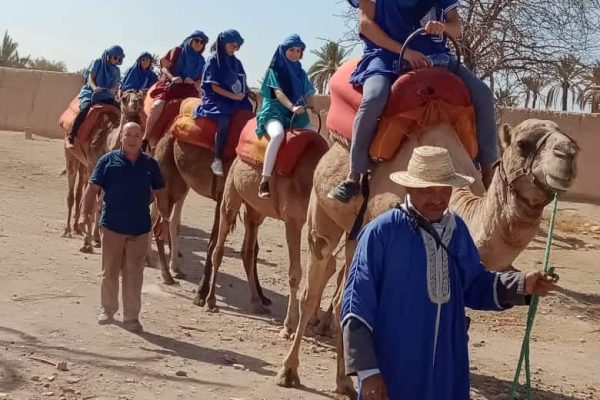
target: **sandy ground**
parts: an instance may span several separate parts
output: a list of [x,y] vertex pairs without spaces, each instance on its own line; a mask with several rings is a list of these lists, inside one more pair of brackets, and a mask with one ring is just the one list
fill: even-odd
[[[333,398],[335,362],[331,339],[309,337],[302,347],[300,375],[305,388],[286,390],[275,385],[273,380],[290,343],[277,337],[286,308],[287,260],[282,223],[268,219],[260,231],[261,255],[259,269],[261,281],[274,303],[269,318],[251,315],[248,305],[248,292],[238,252],[241,242],[241,230],[236,231],[229,239],[218,292],[221,312],[213,315],[191,304],[204,256],[214,203],[191,194],[183,212],[182,266],[189,277],[175,288],[161,285],[158,270],[146,269],[141,319],[146,331],[141,335],[131,334],[116,325],[101,327],[96,324],[99,296],[100,255],[79,253],[80,239],[61,238],[66,216],[66,182],[61,142],[37,137],[27,142],[22,133],[0,132],[0,399],[314,399]],[[556,244],[551,259],[561,277],[562,292],[541,302],[532,341],[532,371],[538,400],[600,399],[600,239],[600,208],[583,204],[561,203]],[[472,313],[471,343],[473,399],[505,399],[515,368],[524,331],[526,307],[499,314]],[[544,244],[543,231],[515,264],[526,269],[540,266]],[[67,363],[68,371],[61,371],[41,360]]]

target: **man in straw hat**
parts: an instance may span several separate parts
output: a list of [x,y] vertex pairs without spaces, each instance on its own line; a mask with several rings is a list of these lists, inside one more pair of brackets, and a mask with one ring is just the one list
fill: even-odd
[[471,185],[473,178],[456,173],[447,149],[426,146],[414,149],[407,171],[391,173],[390,180],[405,187],[407,193],[405,203],[376,217],[361,232],[344,291],[342,309],[342,324],[347,374],[358,374],[361,399],[442,400],[466,400],[470,398],[469,369],[465,307],[480,310],[502,310],[527,303],[529,295],[545,295],[555,287],[552,278],[539,271],[524,273],[515,271],[503,273],[488,272],[481,263],[477,249],[463,220],[448,209],[452,188]]

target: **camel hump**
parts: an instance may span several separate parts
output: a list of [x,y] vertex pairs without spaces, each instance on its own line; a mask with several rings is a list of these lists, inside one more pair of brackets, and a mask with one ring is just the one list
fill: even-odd
[[[213,119],[204,117],[194,118],[193,111],[194,107],[190,114],[188,107],[199,103],[199,99],[186,99],[181,106],[181,111],[172,124],[170,132],[176,139],[214,152],[215,138],[217,128],[217,124]],[[246,110],[238,110],[232,115],[223,159],[230,160],[236,156],[235,150],[239,140],[242,130],[254,116],[253,112]],[[191,100],[187,105],[188,100]]]
[[[370,151],[371,157],[380,161],[392,159],[407,135],[420,133],[436,125],[443,123],[451,124],[468,153],[474,158],[478,151],[475,124],[475,113],[468,90],[460,78],[446,68],[437,67],[408,72],[400,76],[391,87],[390,94],[378,126]],[[350,77],[357,64],[357,60],[351,60],[340,67],[330,80],[331,103],[326,125],[334,137],[351,140],[353,120],[362,99],[361,88],[353,86],[350,82]]]
[[[286,129],[285,139],[279,149],[274,170],[275,174],[281,176],[288,176],[292,174],[303,153],[312,146],[318,149],[323,155],[327,151],[328,145],[321,135],[312,130],[295,128],[294,130]],[[269,140],[267,134],[260,137],[256,134],[257,124],[257,120],[254,118],[247,123],[242,131],[236,150],[237,155],[243,160],[248,163],[259,166],[263,164],[265,153]]]

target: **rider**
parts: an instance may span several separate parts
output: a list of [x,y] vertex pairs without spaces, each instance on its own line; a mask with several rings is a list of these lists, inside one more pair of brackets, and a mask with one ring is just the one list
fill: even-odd
[[[458,0],[348,0],[352,6],[360,8],[360,34],[365,44],[364,54],[350,80],[352,84],[362,86],[363,98],[357,113],[354,119],[349,173],[346,179],[330,191],[329,197],[346,203],[359,192],[361,175],[367,172],[369,161],[369,148],[376,129],[378,119],[386,103],[391,85],[400,73],[399,56],[403,43],[412,32],[421,27],[425,28],[426,34],[418,36],[405,51],[403,64],[408,63],[412,70],[437,65],[448,66],[457,62],[450,52],[443,34],[457,38],[462,36],[462,25],[458,11]],[[479,147],[478,161],[481,168],[483,184],[488,188],[493,174],[492,164],[499,158],[496,142],[496,126],[493,96],[490,89],[468,69],[461,65],[457,73],[469,90],[476,113],[476,124]]]
[[155,89],[151,91],[150,95],[154,100],[153,104],[147,119],[142,145],[145,150],[148,143],[148,137],[151,133],[163,110],[167,101],[175,99],[183,99],[189,97],[199,97],[199,92],[198,88],[200,84],[203,69],[206,61],[202,55],[209,38],[201,31],[197,30],[184,39],[181,45],[173,48],[160,60],[161,70],[161,78]]
[[294,115],[293,127],[302,128],[310,128],[310,121],[305,108],[312,106],[312,96],[316,91],[302,67],[300,61],[306,46],[298,35],[292,35],[284,40],[278,47],[272,59],[262,83],[261,92],[263,99],[261,109],[257,115],[257,134],[260,138],[266,133],[271,138],[266,149],[263,170],[263,176],[259,186],[259,197],[265,199],[270,197],[270,187],[269,182],[276,161],[278,150],[285,137],[284,128],[290,126]]
[[248,98],[249,91],[246,81],[246,74],[241,62],[234,56],[245,41],[236,30],[227,30],[219,34],[216,41],[211,48],[212,54],[207,61],[202,78],[202,102],[195,111],[194,118],[205,117],[213,119],[218,125],[215,141],[215,158],[211,165],[212,172],[217,176],[224,176],[222,158],[226,146],[231,116],[234,112],[240,109],[252,110],[252,106]]
[[120,79],[120,70],[118,66],[122,64],[123,59],[125,56],[122,47],[115,45],[103,52],[102,56],[92,62],[84,74],[85,83],[79,93],[79,112],[74,120],[72,128],[68,135],[67,147],[73,147],[75,139],[81,126],[93,105],[100,103],[113,105],[119,107],[115,99]]
[[143,52],[137,59],[134,65],[127,70],[121,83],[120,91],[135,90],[137,91],[150,89],[149,88],[159,80],[156,74],[152,69],[153,57],[149,52]]

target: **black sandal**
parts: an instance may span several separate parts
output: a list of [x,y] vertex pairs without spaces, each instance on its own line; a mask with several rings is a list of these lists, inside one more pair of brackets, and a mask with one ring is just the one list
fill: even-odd
[[269,183],[268,181],[264,181],[259,184],[258,197],[262,199],[269,199],[270,197],[270,188]]

